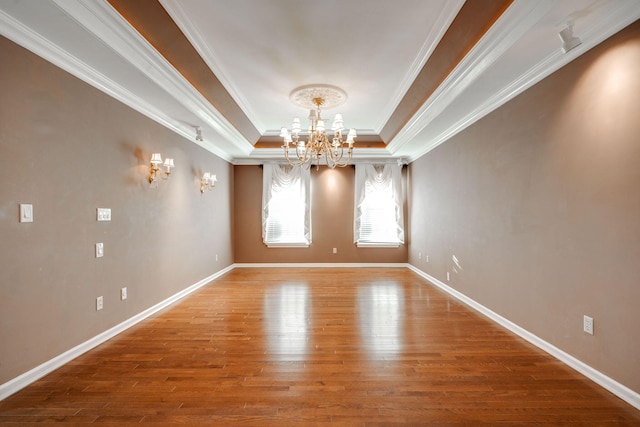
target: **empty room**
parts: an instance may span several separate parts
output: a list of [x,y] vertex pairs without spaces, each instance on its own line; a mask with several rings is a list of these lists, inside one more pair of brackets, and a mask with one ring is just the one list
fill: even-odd
[[0,0],[0,424],[154,424],[294,426],[481,425],[640,425],[640,100],[640,3],[636,0],[322,0]]

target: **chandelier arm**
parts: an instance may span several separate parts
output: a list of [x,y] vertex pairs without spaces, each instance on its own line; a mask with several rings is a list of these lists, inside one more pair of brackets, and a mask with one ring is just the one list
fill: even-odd
[[309,160],[312,153],[311,147],[310,140],[304,145],[304,150],[301,156],[301,151],[299,145],[296,145],[296,155],[299,160],[303,163],[307,162]]
[[342,163],[340,163],[344,154],[342,151],[340,154],[340,156],[338,160],[335,164],[337,167],[344,167],[348,166],[351,160],[351,156],[352,150],[348,150],[348,158]]
[[298,160],[296,163],[296,161],[292,161],[289,157],[289,152],[288,147],[286,147],[285,152],[285,158],[290,165],[296,167],[304,165],[305,162],[303,161]]
[[344,156],[344,151],[345,147],[343,142],[340,146],[333,149],[331,153],[332,160],[335,165],[340,167],[344,167],[348,165],[351,160],[352,149],[347,148],[348,158],[344,163],[340,163]]
[[351,160],[351,154],[349,153],[348,159],[344,162],[346,163],[338,164],[337,163],[337,167],[345,167],[349,165]]

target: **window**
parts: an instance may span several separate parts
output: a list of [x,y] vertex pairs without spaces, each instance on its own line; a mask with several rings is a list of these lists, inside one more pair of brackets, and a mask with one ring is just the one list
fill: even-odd
[[401,166],[396,164],[375,165],[367,164],[356,164],[355,194],[354,231],[354,241],[359,246],[398,246],[404,242],[403,200]]
[[310,169],[273,164],[265,164],[263,168],[263,187],[262,234],[264,243],[270,247],[309,246],[311,242],[310,196]]

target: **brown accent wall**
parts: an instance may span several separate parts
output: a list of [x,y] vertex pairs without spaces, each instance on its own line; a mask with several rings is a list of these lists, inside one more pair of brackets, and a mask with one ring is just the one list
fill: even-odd
[[[409,260],[411,264],[637,392],[640,392],[640,341],[637,328],[640,323],[640,96],[640,21],[626,29],[558,71],[446,143],[409,165],[411,237]],[[595,334],[591,336],[582,331],[583,314],[595,319]]]
[[[0,94],[0,285],[0,383],[7,381],[70,349],[232,264],[231,216],[232,167],[222,160],[4,38],[0,36]],[[170,179],[152,190],[146,180],[150,155],[156,151],[175,159],[176,168]],[[199,193],[198,178],[205,171],[216,173],[219,179],[215,190],[203,195]],[[19,203],[33,203],[35,222],[21,225],[18,221]],[[112,222],[96,222],[97,207],[112,208]],[[94,244],[104,242],[104,257],[96,260]],[[104,310],[95,311],[97,296],[104,296]],[[128,300],[119,301],[120,287],[128,287]]]
[[[235,216],[234,247],[235,262],[243,263],[407,263],[407,246],[403,245],[398,248],[357,248],[353,241],[354,182],[355,175],[353,167],[331,169],[323,166],[319,171],[311,170],[312,213],[312,243],[309,248],[268,248],[262,241],[261,227],[262,193],[262,168],[258,166],[234,166],[235,184],[234,190]],[[332,253],[332,248],[337,248],[337,254]]]

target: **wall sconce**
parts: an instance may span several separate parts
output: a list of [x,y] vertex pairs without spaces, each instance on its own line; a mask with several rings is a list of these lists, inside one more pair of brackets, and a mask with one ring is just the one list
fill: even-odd
[[212,190],[215,186],[216,181],[217,183],[217,178],[215,174],[212,175],[210,172],[205,172],[203,176],[200,181],[200,189],[201,193],[204,193],[206,189],[207,190]]
[[158,180],[157,172],[160,171],[160,164],[166,168],[163,179],[168,179],[171,173],[171,168],[174,167],[174,160],[171,158],[166,158],[163,163],[160,153],[153,153],[150,162],[150,173],[148,179],[150,184]]

